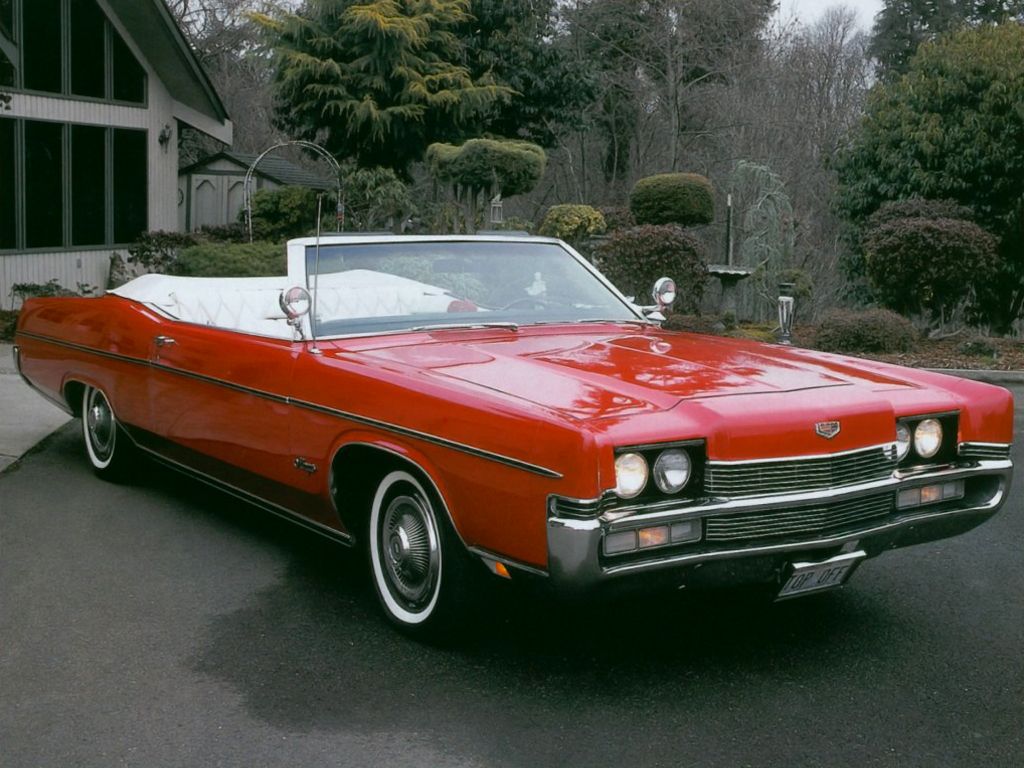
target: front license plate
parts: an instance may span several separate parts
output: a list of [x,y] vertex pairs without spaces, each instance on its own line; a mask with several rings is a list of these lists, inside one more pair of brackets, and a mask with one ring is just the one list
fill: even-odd
[[862,550],[851,553],[843,554],[822,562],[814,563],[794,563],[792,573],[778,594],[777,599],[781,600],[806,594],[836,588],[843,585],[866,555]]

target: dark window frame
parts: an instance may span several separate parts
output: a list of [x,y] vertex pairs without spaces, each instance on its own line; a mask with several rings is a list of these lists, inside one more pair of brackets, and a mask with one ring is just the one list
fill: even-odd
[[[144,179],[142,232],[148,230],[151,216],[149,200],[151,151],[149,129],[9,117],[0,116],[0,120],[14,124],[14,147],[15,246],[0,249],[0,256],[24,253],[77,252],[95,250],[109,250],[129,247],[133,241],[115,242],[114,177],[114,131],[129,131],[143,135],[144,147],[142,171]],[[26,207],[26,189],[27,179],[25,171],[26,155],[25,126],[26,122],[55,124],[61,126],[62,138],[61,196],[62,216],[62,236],[60,245],[28,247],[28,225]],[[104,243],[88,245],[74,245],[73,217],[74,213],[74,192],[72,178],[74,163],[74,152],[72,133],[75,126],[98,128],[104,130]]]
[[[71,0],[58,0],[60,7],[59,21],[61,82],[60,91],[44,91],[25,87],[24,46],[19,43],[24,36],[23,27],[24,19],[23,4],[32,0],[13,0],[15,50],[18,55],[14,65],[14,84],[3,87],[10,92],[87,102],[110,104],[145,109],[149,107],[149,93],[150,75],[128,40],[116,27],[101,6],[97,5],[104,18],[103,58],[104,62],[104,95],[100,97],[74,94],[72,90],[71,61]],[[114,98],[113,58],[114,54],[113,36],[118,36],[141,70],[142,78],[142,101],[125,101]]]

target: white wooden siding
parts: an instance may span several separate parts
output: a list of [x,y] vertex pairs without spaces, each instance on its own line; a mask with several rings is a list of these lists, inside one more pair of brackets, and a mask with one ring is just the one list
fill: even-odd
[[[153,70],[139,46],[128,36],[106,4],[101,3],[108,17],[146,70],[148,89],[146,106],[135,107],[16,92],[4,117],[147,130],[148,229],[153,230],[179,231],[177,121],[174,115],[179,108]],[[11,287],[17,283],[43,283],[55,278],[64,286],[74,290],[79,282],[106,288],[111,250],[98,251],[9,254],[0,256],[0,306],[11,307]],[[161,147],[158,137],[166,125],[174,132],[169,142]]]

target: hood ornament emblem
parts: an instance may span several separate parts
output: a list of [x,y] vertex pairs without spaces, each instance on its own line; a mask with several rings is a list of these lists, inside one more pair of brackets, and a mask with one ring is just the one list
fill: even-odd
[[827,439],[831,439],[839,434],[841,427],[840,422],[836,420],[837,421],[829,421],[819,422],[815,424],[815,432],[820,436]]

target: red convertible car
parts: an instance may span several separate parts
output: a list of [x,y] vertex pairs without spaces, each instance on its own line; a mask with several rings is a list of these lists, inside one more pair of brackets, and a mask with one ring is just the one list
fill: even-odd
[[543,580],[559,593],[765,583],[783,599],[841,586],[861,562],[887,550],[962,533],[987,519],[1003,504],[1011,480],[1012,398],[1004,389],[958,378],[788,347],[665,331],[565,244],[553,239],[522,236],[416,237],[346,235],[289,242],[287,278],[217,279],[145,275],[101,297],[37,299],[27,302],[18,321],[15,354],[20,371],[32,387],[82,420],[87,458],[99,476],[123,479],[138,455],[145,454],[344,543],[364,545],[379,600],[391,622],[425,632],[458,614],[468,589],[488,577]]

